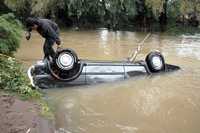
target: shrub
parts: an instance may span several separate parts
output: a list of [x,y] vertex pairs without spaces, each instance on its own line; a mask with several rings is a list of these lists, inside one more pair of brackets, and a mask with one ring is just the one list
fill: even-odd
[[21,38],[22,28],[22,24],[17,20],[13,14],[9,13],[10,14],[5,14],[1,16],[0,17],[0,66],[0,89],[6,91],[17,93],[23,97],[29,98],[34,97],[40,97],[41,95],[38,91],[33,89],[30,84],[28,78],[24,72],[23,69],[22,65],[13,58],[5,55],[11,55],[16,51],[19,46]]
[[32,88],[27,76],[26,75],[23,70],[21,64],[17,62],[14,58],[9,58],[0,56],[0,89],[2,90],[16,93],[23,97],[30,98],[34,98],[38,97],[38,98],[42,95],[36,90],[35,90]]
[[22,25],[15,17],[12,13],[8,13],[10,14],[5,14],[0,16],[0,53],[7,54],[7,55],[11,55],[16,51],[19,46],[20,42],[22,35],[21,37],[22,31]]

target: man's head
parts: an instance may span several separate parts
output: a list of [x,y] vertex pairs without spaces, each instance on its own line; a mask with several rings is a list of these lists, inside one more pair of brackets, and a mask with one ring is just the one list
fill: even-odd
[[27,28],[29,28],[31,30],[37,30],[37,29],[39,25],[38,19],[36,18],[32,18],[30,17],[26,19],[26,24]]

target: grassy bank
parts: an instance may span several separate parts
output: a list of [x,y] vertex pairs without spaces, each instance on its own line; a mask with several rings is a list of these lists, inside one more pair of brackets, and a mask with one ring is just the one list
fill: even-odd
[[29,82],[28,78],[25,74],[22,65],[15,60],[16,59],[9,57],[11,58],[3,57],[1,54],[0,57],[0,88],[5,91],[15,93],[22,97],[27,98],[40,98],[41,96],[40,92],[31,87],[30,83]]
[[41,114],[50,118],[53,116],[47,104],[43,99],[43,95],[44,95],[40,90],[32,87],[24,70],[22,64],[17,61],[16,60],[16,59],[10,57],[8,58],[1,55],[0,56],[0,87],[1,91],[5,92],[11,95],[14,95],[18,97],[23,100],[30,100],[37,103],[41,106]]

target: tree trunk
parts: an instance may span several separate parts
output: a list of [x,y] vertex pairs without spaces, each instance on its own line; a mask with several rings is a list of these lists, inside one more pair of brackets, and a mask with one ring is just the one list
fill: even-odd
[[163,9],[161,13],[160,12],[159,21],[160,25],[166,25],[167,23],[167,6],[168,0],[166,0],[164,1],[162,7],[163,5]]
[[147,8],[145,4],[145,0],[136,0],[136,4],[135,2],[136,6],[136,10],[138,14],[137,14],[135,18],[137,26],[138,24],[140,28],[143,29],[143,28],[146,29],[147,27],[147,20],[148,22],[147,18],[148,20],[147,15]]

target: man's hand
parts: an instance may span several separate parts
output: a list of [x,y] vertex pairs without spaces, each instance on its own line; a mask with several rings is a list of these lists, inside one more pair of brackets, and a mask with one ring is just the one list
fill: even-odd
[[58,46],[61,45],[61,40],[59,38],[57,41],[56,39],[56,43]]
[[27,40],[30,40],[31,37],[31,33],[30,32],[26,32],[25,35]]

